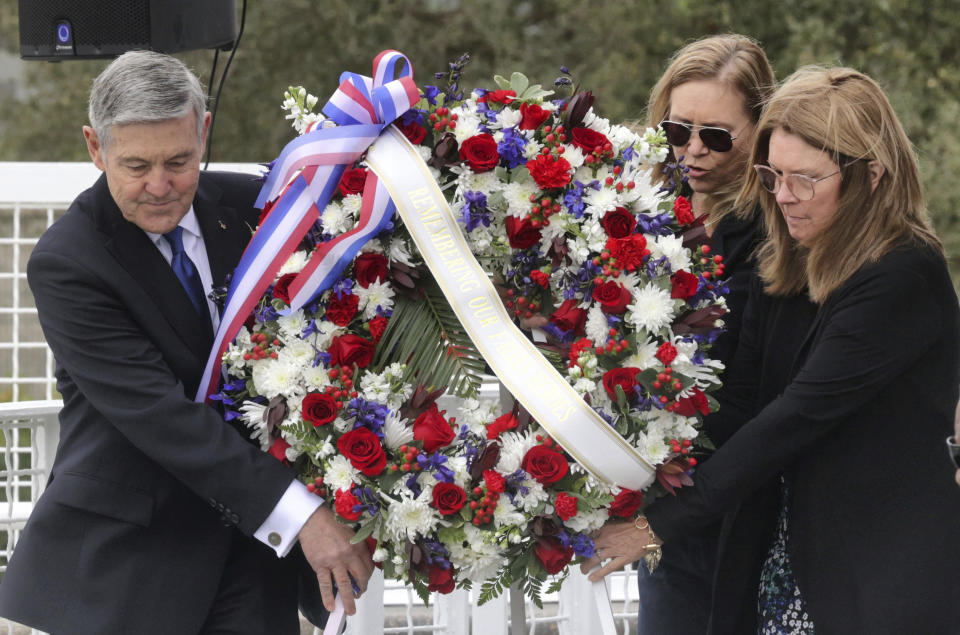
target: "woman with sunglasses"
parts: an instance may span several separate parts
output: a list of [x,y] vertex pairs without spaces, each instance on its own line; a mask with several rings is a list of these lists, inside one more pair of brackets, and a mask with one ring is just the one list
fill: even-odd
[[[760,120],[741,200],[760,200],[768,233],[757,258],[764,293],[750,293],[740,344],[727,376],[731,386],[759,386],[773,370],[784,378],[779,395],[736,431],[694,475],[694,485],[651,504],[635,524],[623,523],[597,540],[597,548],[613,560],[591,577],[601,576],[726,514],[710,632],[735,635],[747,633],[846,634],[956,633],[960,590],[960,551],[955,547],[960,507],[941,444],[952,422],[960,381],[960,312],[940,243],[931,228],[923,202],[916,156],[885,94],[873,80],[852,69],[805,68],[793,74],[773,96]],[[806,292],[818,308],[812,327],[802,332],[773,317],[800,292]],[[758,499],[756,492],[769,482],[780,483],[780,497]],[[795,358],[781,356],[775,345],[791,341],[800,343]]]
[[[647,126],[663,128],[671,148],[663,168],[681,159],[686,171],[682,191],[689,199],[699,223],[689,234],[700,234],[725,264],[727,314],[723,316],[726,332],[715,342],[710,356],[728,364],[739,337],[742,308],[746,301],[753,265],[751,255],[759,242],[759,211],[742,218],[734,213],[734,199],[746,173],[748,156],[764,101],[771,95],[775,85],[774,73],[764,52],[753,40],[737,34],[710,36],[690,43],[675,54],[652,91],[647,111]],[[718,523],[664,547],[660,566],[652,573],[643,566],[638,567],[640,598],[638,617],[638,635],[702,635],[707,629],[720,527]],[[676,171],[666,171],[663,179],[678,178]],[[707,430],[716,443],[723,436]]]

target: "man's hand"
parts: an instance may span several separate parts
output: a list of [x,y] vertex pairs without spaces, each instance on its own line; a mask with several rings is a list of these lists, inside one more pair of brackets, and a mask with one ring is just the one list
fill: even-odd
[[[351,615],[356,614],[355,598],[364,592],[374,567],[369,551],[365,543],[351,544],[350,541],[354,534],[352,530],[338,522],[330,508],[321,506],[313,514],[299,532],[299,542],[308,562],[316,573],[324,607],[332,612],[335,606],[333,584],[337,584],[346,614]],[[359,592],[355,597],[352,581],[356,583]]]

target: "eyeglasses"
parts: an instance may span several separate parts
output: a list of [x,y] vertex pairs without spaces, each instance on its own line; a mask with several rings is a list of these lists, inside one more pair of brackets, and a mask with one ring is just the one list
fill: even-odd
[[668,143],[673,146],[683,146],[687,144],[693,132],[697,129],[701,142],[710,150],[718,152],[729,152],[733,146],[733,142],[737,137],[732,136],[731,132],[723,128],[708,126],[695,126],[690,124],[665,120],[658,125],[664,130]]
[[949,455],[957,468],[960,469],[960,444],[957,443],[953,437],[947,437],[946,442]]
[[774,194],[778,193],[781,183],[785,183],[788,190],[800,201],[809,201],[815,196],[815,184],[836,175],[841,174],[841,169],[835,172],[819,178],[814,178],[801,174],[782,174],[765,165],[755,164],[754,168],[758,175],[761,186],[768,191]]

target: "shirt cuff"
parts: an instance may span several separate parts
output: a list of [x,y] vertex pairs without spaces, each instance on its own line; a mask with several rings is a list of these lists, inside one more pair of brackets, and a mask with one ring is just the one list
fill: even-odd
[[324,499],[308,491],[303,483],[293,480],[270,514],[254,534],[254,537],[276,551],[278,557],[286,556],[296,541],[300,530],[313,513],[323,504]]

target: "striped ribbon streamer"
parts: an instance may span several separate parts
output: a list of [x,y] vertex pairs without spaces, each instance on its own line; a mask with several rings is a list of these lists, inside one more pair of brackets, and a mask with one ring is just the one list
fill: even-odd
[[[353,164],[378,137],[383,128],[412,107],[420,98],[410,62],[402,53],[386,49],[373,60],[373,78],[349,72],[341,74],[339,86],[321,111],[338,126],[329,128],[316,127],[288,144],[274,163],[256,203],[259,209],[274,203],[248,245],[233,276],[218,330],[195,399],[201,403],[218,390],[222,356],[281,267],[316,221],[334,193],[346,166]],[[376,175],[369,174],[366,182],[358,227],[318,247],[305,267],[290,284],[290,312],[299,309],[332,285],[368,240],[380,232],[391,219],[395,209]]]

